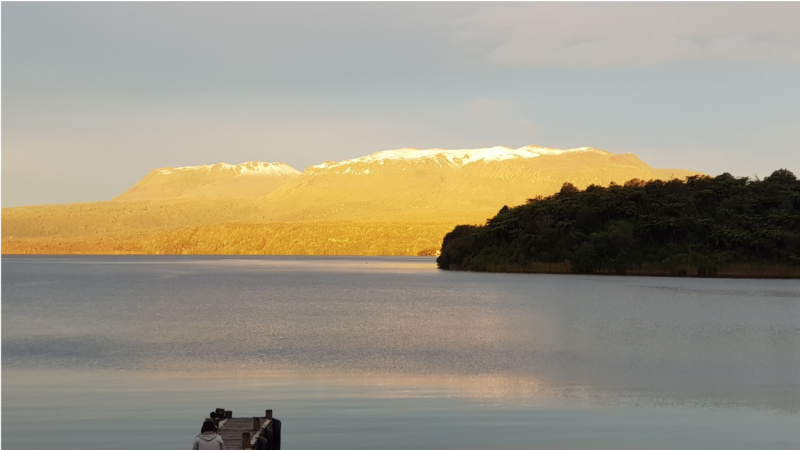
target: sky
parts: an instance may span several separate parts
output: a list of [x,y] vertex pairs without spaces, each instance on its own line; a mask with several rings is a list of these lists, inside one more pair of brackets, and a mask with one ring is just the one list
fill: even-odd
[[155,168],[255,161],[284,162],[300,170],[329,160],[339,161],[404,147],[452,149],[534,145],[564,149],[589,146],[617,153],[634,153],[652,167],[693,169],[713,176],[726,172],[738,177],[764,177],[781,167],[800,173],[800,3],[712,3],[350,2],[198,2],[2,2],[2,206],[106,201],[122,193]]

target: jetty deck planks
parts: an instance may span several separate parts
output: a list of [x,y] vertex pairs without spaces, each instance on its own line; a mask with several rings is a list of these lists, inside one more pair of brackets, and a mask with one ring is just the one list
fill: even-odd
[[222,412],[222,418],[218,422],[218,433],[224,441],[226,450],[250,449],[255,447],[255,440],[260,436],[261,430],[265,428],[272,429],[272,410],[266,410],[266,417],[246,417],[242,418],[232,417],[232,412],[220,409],[216,412]]

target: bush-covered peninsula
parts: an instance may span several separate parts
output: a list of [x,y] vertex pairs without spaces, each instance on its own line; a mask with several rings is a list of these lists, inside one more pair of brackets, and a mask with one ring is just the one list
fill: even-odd
[[437,263],[441,269],[507,272],[631,274],[650,275],[749,277],[800,277],[800,182],[792,172],[781,168],[762,180],[734,177],[726,173],[716,177],[692,176],[684,180],[652,181],[630,180],[623,185],[591,186],[582,191],[568,182],[554,195],[529,199],[527,203],[513,208],[504,207],[483,226],[460,225],[445,236]]

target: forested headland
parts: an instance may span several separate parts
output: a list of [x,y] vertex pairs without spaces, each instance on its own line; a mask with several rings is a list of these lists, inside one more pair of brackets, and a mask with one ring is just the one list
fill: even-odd
[[781,168],[762,180],[734,177],[726,173],[715,177],[691,176],[684,180],[652,181],[631,180],[622,185],[603,187],[592,185],[581,191],[568,182],[554,195],[529,199],[527,203],[513,208],[504,207],[483,226],[459,225],[445,236],[437,263],[441,269],[500,272],[625,274],[649,275],[800,278],[800,182],[792,172]]

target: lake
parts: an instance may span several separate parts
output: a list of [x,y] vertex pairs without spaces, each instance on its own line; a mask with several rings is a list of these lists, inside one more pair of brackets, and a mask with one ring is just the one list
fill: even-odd
[[189,448],[205,416],[217,407],[233,410],[235,416],[262,415],[267,408],[283,421],[283,447],[288,450],[335,449],[795,449],[800,448],[800,280],[739,280],[561,275],[488,274],[438,271],[432,258],[351,257],[119,256],[7,256],[2,258],[2,445],[9,450],[53,445],[61,449]]

